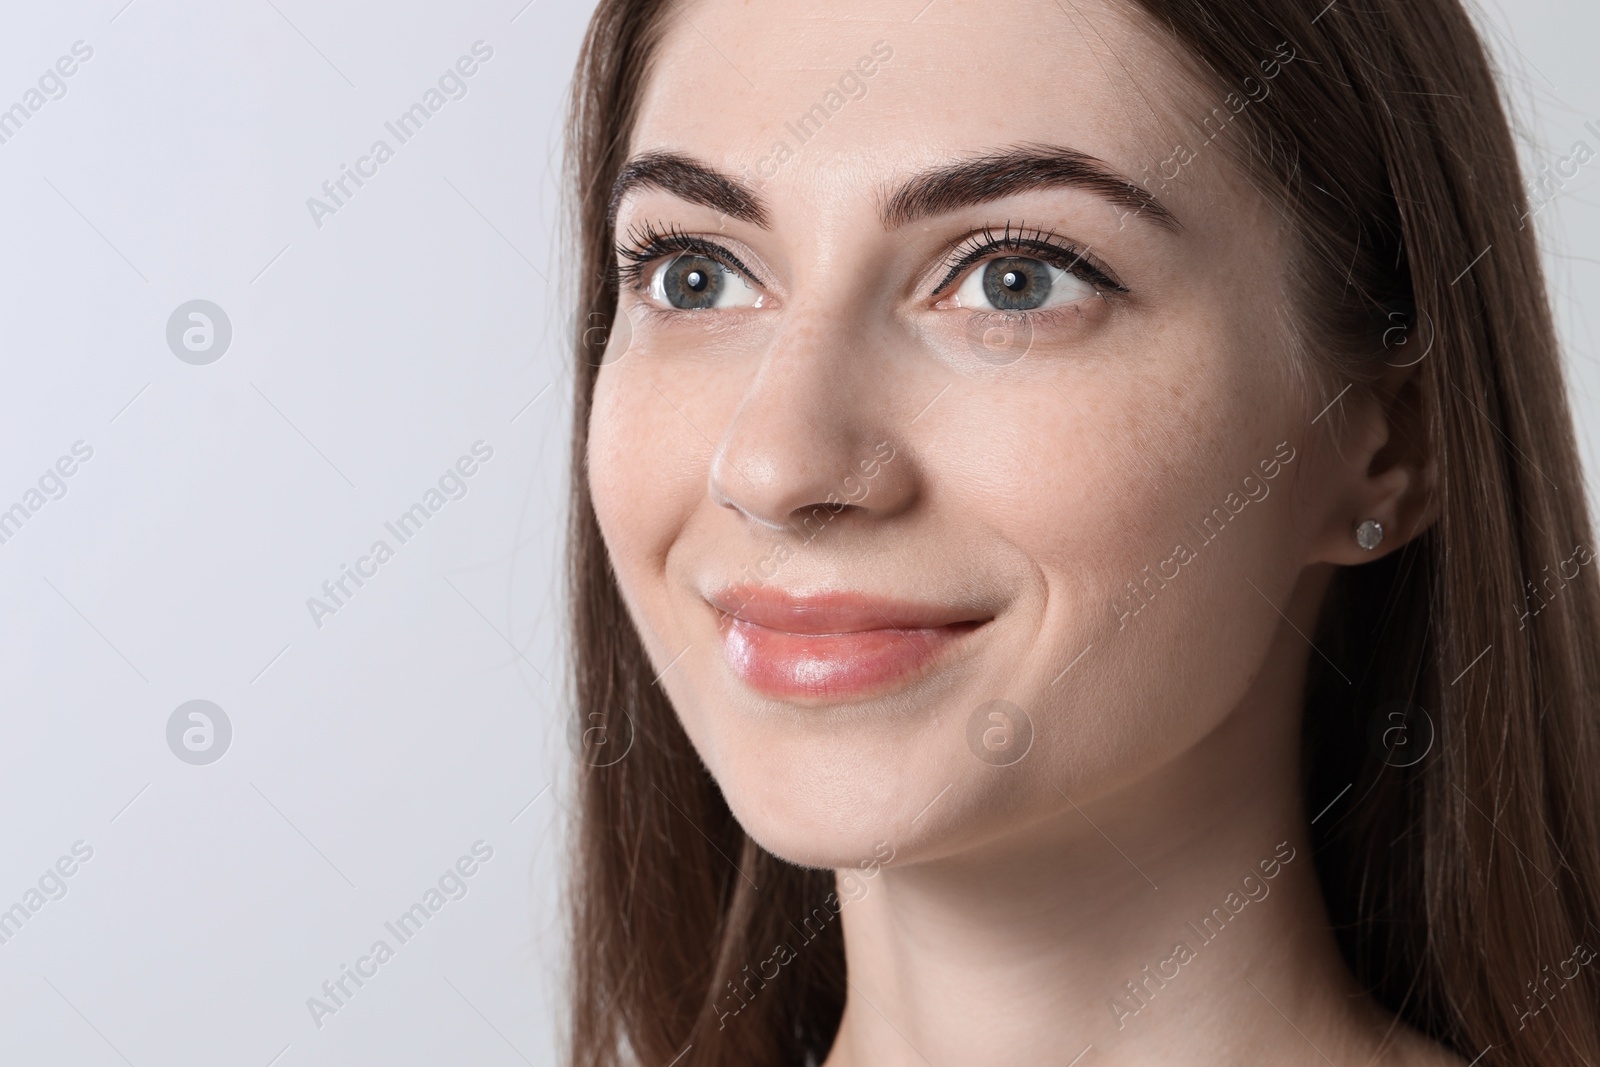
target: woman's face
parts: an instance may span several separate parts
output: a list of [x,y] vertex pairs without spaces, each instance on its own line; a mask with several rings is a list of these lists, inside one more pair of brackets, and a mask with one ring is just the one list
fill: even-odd
[[797,863],[853,867],[887,841],[901,864],[966,849],[1147,780],[1245,711],[1286,646],[1269,655],[1286,613],[1309,630],[1301,573],[1353,519],[1340,485],[1288,348],[1285,249],[1275,213],[1208,136],[1298,70],[1287,46],[1232,98],[1196,87],[1179,61],[1122,7],[1105,2],[891,3],[871,18],[846,0],[794,4],[701,0],[674,5],[640,107],[616,212],[624,293],[595,394],[587,460],[594,503],[620,588],[673,706],[741,824],[768,849]]

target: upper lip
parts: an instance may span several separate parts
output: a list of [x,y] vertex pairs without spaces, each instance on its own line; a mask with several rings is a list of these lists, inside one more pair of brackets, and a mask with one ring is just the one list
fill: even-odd
[[924,602],[915,602],[851,591],[828,591],[795,595],[763,585],[745,584],[728,586],[705,596],[716,609],[748,623],[779,631],[807,635],[843,634],[885,629],[919,629],[988,621],[993,615],[984,612]]

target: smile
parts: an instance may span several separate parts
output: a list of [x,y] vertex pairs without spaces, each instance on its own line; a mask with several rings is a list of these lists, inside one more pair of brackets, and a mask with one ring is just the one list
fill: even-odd
[[936,605],[912,603],[842,591],[795,597],[763,586],[731,587],[706,598],[719,613],[718,624],[726,663],[746,685],[764,695],[785,700],[844,700],[883,695],[924,674],[967,635],[993,616]]

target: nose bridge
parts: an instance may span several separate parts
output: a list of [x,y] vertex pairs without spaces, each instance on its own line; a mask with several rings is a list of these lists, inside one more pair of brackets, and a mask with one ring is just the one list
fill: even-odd
[[852,504],[868,514],[883,515],[899,510],[909,495],[903,461],[894,477],[886,477],[885,457],[895,454],[895,416],[881,367],[869,358],[861,330],[843,317],[815,307],[788,311],[789,319],[772,341],[724,432],[711,467],[709,488],[713,499],[770,528],[791,528],[819,505]]

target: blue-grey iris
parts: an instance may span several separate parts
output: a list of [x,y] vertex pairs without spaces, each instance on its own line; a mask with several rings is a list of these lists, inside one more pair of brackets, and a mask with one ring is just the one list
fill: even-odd
[[680,309],[705,309],[714,307],[725,285],[722,265],[706,257],[692,254],[685,254],[676,257],[664,266],[661,280],[663,293],[670,305]]
[[992,261],[983,270],[983,285],[985,296],[995,309],[1003,311],[1019,311],[1036,309],[1044,304],[1052,289],[1051,268],[1041,260],[1023,257],[1003,257]]

